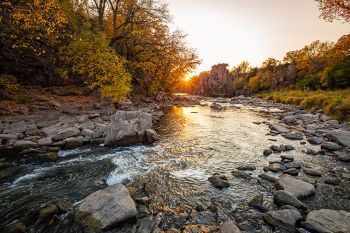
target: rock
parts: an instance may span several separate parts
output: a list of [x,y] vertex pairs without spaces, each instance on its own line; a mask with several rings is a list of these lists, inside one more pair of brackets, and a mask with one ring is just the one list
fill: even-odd
[[26,229],[25,225],[21,222],[15,222],[17,223],[12,223],[6,227],[6,232],[9,233],[23,233],[27,230]]
[[154,131],[147,131],[148,129],[152,129],[153,125],[152,120],[152,115],[148,113],[142,112],[133,111],[127,112],[123,111],[119,111],[111,116],[111,123],[107,131],[107,134],[105,140],[105,145],[125,145],[138,143],[142,143],[150,141],[155,140],[156,136],[155,137]]
[[137,210],[134,202],[130,196],[128,191],[125,186],[120,184],[116,184],[108,187],[102,190],[97,191],[91,194],[82,200],[79,207],[79,211],[91,214],[94,219],[100,224],[98,224],[101,229],[106,229],[110,228],[127,220],[134,219],[137,214]]
[[295,148],[291,145],[285,145],[285,150],[288,151],[295,150]]
[[275,185],[277,190],[284,190],[289,192],[293,195],[299,199],[302,199],[311,196],[315,194],[315,186],[309,183],[292,177],[292,176],[287,175],[283,175],[277,180]]
[[42,138],[38,140],[38,145],[41,146],[49,146],[53,144],[51,137],[45,137],[47,138]]
[[146,131],[145,129],[145,136],[144,143],[151,143],[155,142],[158,138],[158,136],[155,130],[151,129],[147,129]]
[[73,148],[82,146],[83,144],[83,137],[79,136],[80,137],[72,137],[64,139],[65,144],[65,148],[70,149],[68,148]]
[[74,106],[64,106],[62,110],[63,113],[70,115],[79,115],[80,113],[80,109],[78,107]]
[[287,174],[293,176],[298,176],[299,171],[297,169],[293,168],[290,168],[288,169],[284,171],[283,170],[283,174]]
[[296,222],[303,218],[302,217],[301,214],[297,211],[293,209],[284,209],[286,210],[271,211],[264,214],[263,213],[263,217],[264,221],[271,225],[284,229],[287,229],[294,230]]
[[293,209],[297,211],[299,211],[296,207],[289,205],[283,205],[279,208],[282,210],[289,209]]
[[288,124],[289,125],[295,124],[297,120],[296,117],[297,116],[291,115],[287,116],[286,115],[283,119],[284,123]]
[[220,189],[229,187],[230,185],[228,181],[227,180],[226,176],[218,174],[219,173],[215,173],[214,175],[208,178],[208,181],[215,187]]
[[152,198],[145,196],[141,198],[137,198],[136,197],[135,202],[142,205],[147,205],[151,203],[152,199]]
[[279,163],[271,163],[273,164],[269,164],[269,168],[271,171],[276,173],[281,172],[286,170],[286,167],[283,165]]
[[300,163],[296,162],[292,161],[294,162],[285,163],[284,165],[285,165],[287,169],[295,168],[296,169],[300,169],[301,167]]
[[294,161],[294,157],[291,155],[281,155],[281,159],[285,160]]
[[279,153],[282,151],[280,146],[273,145],[271,147],[270,145],[270,149],[274,152]]
[[303,168],[303,172],[308,175],[313,176],[320,177],[322,176],[322,172],[318,170],[310,168]]
[[341,149],[341,146],[336,143],[332,142],[325,142],[321,144],[321,149],[323,149],[331,151],[336,151]]
[[341,180],[336,177],[330,176],[328,177],[323,181],[327,184],[332,185],[339,185],[341,181]]
[[239,166],[235,169],[246,171],[245,170],[253,171],[256,170],[256,169],[255,165],[251,164],[243,164]]
[[242,178],[247,179],[251,179],[251,173],[244,171],[236,170],[234,170],[231,172],[233,176]]
[[257,176],[264,180],[271,181],[269,182],[274,182],[278,180],[279,176],[275,174],[271,173],[261,173],[263,174],[259,174],[259,176]]
[[84,128],[83,129],[81,132],[81,135],[92,138],[95,132],[93,130]]
[[324,139],[320,137],[310,137],[312,138],[308,138],[307,141],[311,144],[315,145],[319,145],[323,143],[324,141]]
[[30,148],[37,147],[38,145],[37,143],[30,141],[26,141],[22,140],[20,141],[16,141],[14,145],[15,148],[22,148],[20,149]]
[[18,139],[18,134],[0,134],[0,140],[7,140],[14,139]]
[[80,134],[80,130],[78,128],[74,127],[65,127],[61,129],[60,129],[53,133],[53,135],[49,135],[47,136],[51,136],[53,141],[58,141],[63,140],[67,138],[74,137]]
[[299,209],[307,209],[306,205],[300,201],[291,193],[287,191],[283,190],[280,190],[274,193],[274,202],[279,205],[290,205],[295,207]]
[[344,151],[338,151],[334,152],[334,153],[338,159],[339,160],[343,162],[350,162],[350,154]]
[[37,159],[42,162],[54,162],[58,160],[59,158],[58,154],[55,152],[49,152],[45,153],[40,153],[36,155]]
[[262,206],[263,202],[263,195],[261,194],[259,194],[257,195],[251,199],[248,203],[248,206],[253,207],[258,207]]
[[328,133],[327,136],[335,142],[341,145],[348,147],[350,147],[350,131],[340,130],[333,130]]
[[318,152],[310,148],[307,148],[305,152],[303,149],[303,152],[309,155],[317,155],[318,153]]
[[39,216],[37,221],[40,222],[46,221],[51,218],[56,214],[59,212],[57,206],[53,204],[49,204],[41,209],[39,213]]
[[23,121],[18,121],[20,122],[13,123],[8,126],[8,127],[4,129],[3,134],[12,134],[23,133],[27,130],[27,126],[25,122]]
[[265,149],[263,152],[264,157],[265,156],[270,156],[268,155],[272,154],[273,151],[270,149]]
[[224,223],[221,228],[221,233],[241,233],[241,231],[232,221],[228,221]]
[[276,131],[279,133],[288,133],[289,131],[284,125],[277,123],[271,123],[269,126],[271,130]]
[[322,209],[320,210],[316,210],[309,212],[306,218],[305,223],[306,229],[309,230],[321,233],[325,233],[336,232],[341,233],[350,232],[350,212],[339,210]]
[[283,134],[282,136],[288,139],[293,140],[301,140],[303,139],[303,135],[300,133],[288,132],[290,133]]

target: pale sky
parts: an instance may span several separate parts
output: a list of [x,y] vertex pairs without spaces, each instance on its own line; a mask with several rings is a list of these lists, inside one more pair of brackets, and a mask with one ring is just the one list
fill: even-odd
[[319,12],[316,1],[311,0],[163,0],[168,3],[170,12],[173,17],[174,24],[172,28],[177,28],[181,29],[188,34],[187,43],[190,47],[196,48],[199,55],[203,62],[194,73],[196,74],[205,70],[210,70],[211,66],[218,63],[227,63],[232,67],[247,59],[251,64],[260,66],[263,61],[269,57],[273,57],[281,60],[288,51],[299,49],[316,40],[327,41],[335,41],[343,35],[350,33],[350,24],[343,24],[339,21],[335,21],[331,23],[325,21],[319,18]]

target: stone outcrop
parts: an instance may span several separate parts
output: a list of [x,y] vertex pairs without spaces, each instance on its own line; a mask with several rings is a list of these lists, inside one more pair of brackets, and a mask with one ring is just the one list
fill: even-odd
[[[134,201],[130,196],[128,191],[126,187],[120,184],[115,184],[117,185],[110,186],[105,189],[97,191],[91,194],[82,200],[78,210],[84,213],[87,213],[92,215],[94,221],[91,221],[91,223],[101,229],[107,229],[112,227],[119,223],[132,219],[136,218],[137,212],[136,206]],[[86,223],[89,225],[89,222]]]
[[206,96],[222,97],[226,97],[234,95],[233,94],[233,84],[232,86],[233,79],[231,75],[230,76],[229,71],[227,68],[228,64],[219,64],[212,66],[210,73],[199,78],[195,94]]
[[148,113],[144,112],[134,111],[119,111],[111,116],[111,122],[109,127],[107,133],[105,140],[105,145],[127,145],[139,143],[151,143],[155,140],[157,136],[154,130],[152,130],[153,125],[152,122],[152,115]]

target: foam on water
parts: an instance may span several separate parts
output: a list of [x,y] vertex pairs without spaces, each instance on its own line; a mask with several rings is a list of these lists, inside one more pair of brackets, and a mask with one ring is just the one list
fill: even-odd
[[194,169],[187,169],[185,170],[180,170],[171,172],[169,173],[177,178],[182,179],[190,178],[198,180],[207,180],[207,179],[209,176],[205,174],[206,173],[200,170]]

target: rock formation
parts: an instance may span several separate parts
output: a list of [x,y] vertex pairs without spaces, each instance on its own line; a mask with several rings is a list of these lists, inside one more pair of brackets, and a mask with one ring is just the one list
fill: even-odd
[[225,97],[232,96],[233,94],[233,88],[232,84],[233,78],[230,76],[229,71],[227,68],[228,64],[219,64],[212,66],[210,73],[199,78],[197,87],[195,92],[197,92],[195,94],[207,96],[220,97]]

